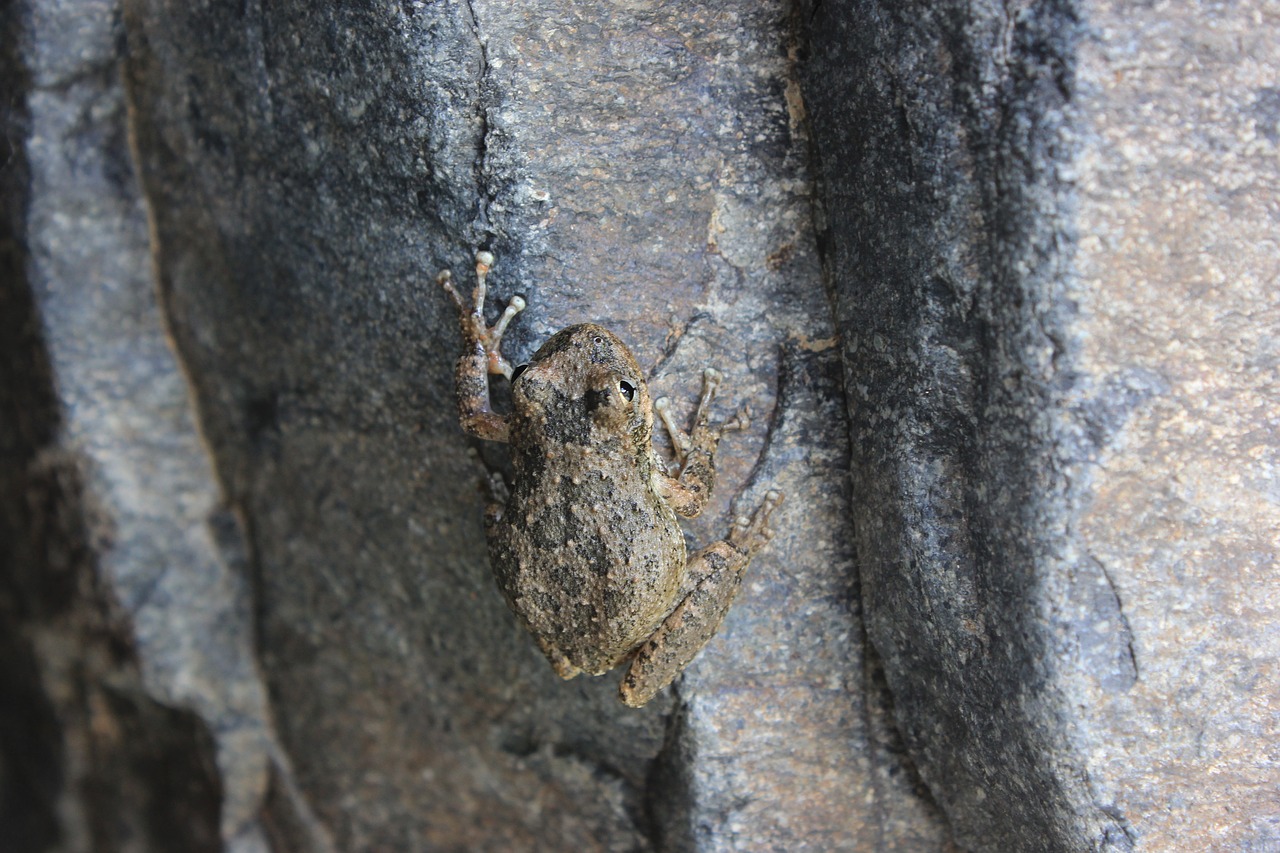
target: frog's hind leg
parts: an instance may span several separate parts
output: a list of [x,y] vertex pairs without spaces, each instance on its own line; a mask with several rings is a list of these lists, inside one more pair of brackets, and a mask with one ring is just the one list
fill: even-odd
[[723,433],[730,430],[746,429],[750,422],[745,409],[728,422],[714,425],[710,423],[710,407],[723,376],[719,371],[709,368],[703,372],[703,389],[694,418],[692,433],[685,433],[676,423],[670,409],[670,399],[663,397],[654,402],[654,409],[670,436],[680,471],[676,477],[666,476],[660,478],[659,489],[663,497],[678,515],[690,518],[697,517],[706,506],[715,482],[714,457]]
[[582,670],[571,662],[557,646],[539,637],[537,642],[541,650],[550,662],[553,669],[560,678],[567,680],[571,679],[581,674]]
[[739,520],[726,540],[719,541],[693,555],[687,565],[691,587],[684,598],[658,628],[650,639],[640,645],[620,686],[622,702],[633,707],[643,706],[674,679],[708,642],[721,624],[741,585],[743,574],[751,559],[772,538],[773,532],[768,527],[769,516],[782,500],[781,492],[771,491],[749,521]]

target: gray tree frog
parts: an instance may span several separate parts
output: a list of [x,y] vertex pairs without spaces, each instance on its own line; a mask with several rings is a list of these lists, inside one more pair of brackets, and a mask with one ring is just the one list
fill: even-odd
[[[506,602],[535,639],[558,675],[566,680],[582,673],[601,675],[624,663],[629,667],[620,685],[621,701],[636,708],[646,703],[682,671],[716,632],[736,594],[749,561],[773,536],[767,522],[783,495],[771,490],[749,520],[739,518],[728,537],[688,556],[677,515],[694,518],[706,507],[714,481],[714,455],[723,431],[744,423],[709,425],[709,409],[721,375],[707,369],[691,435],[675,426],[665,399],[652,404],[643,374],[625,344],[605,328],[592,324],[573,325],[553,335],[526,363],[513,368],[500,352],[500,338],[525,301],[515,296],[492,329],[485,324],[486,276],[494,261],[488,252],[476,256],[476,285],[469,303],[459,294],[446,270],[437,279],[459,308],[464,347],[455,374],[460,423],[466,432],[483,439],[510,443],[515,473],[505,505],[492,504],[485,515],[491,565]],[[651,445],[655,408],[672,437],[680,467],[673,477]],[[504,416],[491,409],[489,374],[502,374],[511,381],[512,412]]]

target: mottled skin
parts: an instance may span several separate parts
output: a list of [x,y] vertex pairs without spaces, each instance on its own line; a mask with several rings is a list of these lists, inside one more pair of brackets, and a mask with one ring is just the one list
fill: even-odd
[[[627,705],[642,706],[674,679],[714,634],[732,602],[751,557],[769,540],[768,517],[782,496],[772,491],[750,521],[738,521],[729,537],[688,557],[677,514],[693,518],[705,508],[714,482],[714,454],[725,426],[709,426],[708,411],[720,374],[708,369],[692,434],[686,436],[662,413],[680,457],[679,476],[671,477],[651,445],[654,411],[643,375],[626,346],[608,330],[590,323],[567,327],[548,340],[527,364],[514,369],[500,354],[499,341],[508,321],[525,305],[517,296],[492,330],[484,323],[485,279],[493,257],[481,252],[477,257],[477,285],[470,302],[462,300],[446,271],[438,279],[458,304],[465,346],[455,371],[460,421],[469,434],[511,444],[515,473],[506,505],[491,505],[486,517],[490,556],[497,582],[511,608],[537,641],[559,675],[567,680],[583,672],[598,676],[627,661],[631,663],[619,691]],[[492,372],[512,379],[512,414],[504,416],[491,411],[488,378]]]

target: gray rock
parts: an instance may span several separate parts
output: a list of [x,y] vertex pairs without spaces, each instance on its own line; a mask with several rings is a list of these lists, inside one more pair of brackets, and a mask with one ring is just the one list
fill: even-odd
[[1011,11],[991,4],[848,4],[813,9],[806,94],[813,119],[854,434],[854,515],[868,637],[881,655],[908,750],[963,846],[973,850],[1268,849],[1275,846],[1277,756],[1259,745],[1276,740],[1277,589],[1270,577],[1276,558],[1274,305],[1273,237],[1276,163],[1267,80],[1278,60],[1261,4],[1241,4],[1206,25],[1198,11],[1102,3],[1044,3]]
[[[38,316],[39,342],[56,385],[56,432],[39,451],[76,483],[70,512],[91,515],[92,549],[77,570],[95,577],[87,583],[127,613],[122,642],[136,649],[137,674],[149,696],[128,701],[137,710],[154,703],[193,712],[214,735],[225,797],[212,799],[214,816],[221,812],[223,838],[248,842],[259,833],[258,816],[267,781],[268,732],[265,698],[251,653],[249,589],[232,564],[243,551],[235,523],[222,504],[208,456],[196,430],[186,382],[168,342],[154,286],[146,214],[127,142],[126,107],[119,67],[122,39],[118,8],[109,2],[17,3],[7,17],[18,40],[11,56],[23,108],[22,121],[9,123],[25,173],[14,188],[24,199],[11,220],[20,249],[13,289],[30,291]],[[57,660],[41,659],[42,667],[57,672]],[[163,773],[144,784],[163,783]]]
[[[83,775],[127,782],[122,806],[148,850],[211,847],[216,806],[225,849],[1077,850],[1276,846],[1275,782],[1276,555],[1274,221],[1277,53],[1260,4],[1240,3],[1205,26],[1192,10],[1051,2],[1010,10],[987,3],[595,5],[465,2],[177,4],[154,0],[63,0],[5,6],[5,88],[23,94],[4,121],[15,152],[5,172],[1,499],[4,538],[0,641],[5,729],[41,733],[26,751],[0,739],[1,778],[33,778],[25,801],[5,792],[0,815],[22,814],[22,851],[62,835],[90,839],[103,802],[58,814],[59,781],[41,782],[36,767],[75,768],[104,719],[138,745]],[[720,412],[750,403],[753,428],[725,439],[714,505],[687,530],[694,545],[715,539],[770,486],[787,491],[776,538],[755,562],[724,628],[672,689],[638,712],[615,700],[617,676],[560,682],[503,605],[483,556],[483,481],[508,465],[504,448],[465,440],[451,398],[457,322],[433,275],[446,266],[463,282],[476,247],[498,255],[491,311],[516,292],[530,301],[507,338],[514,361],[569,322],[603,322],[629,341],[655,389],[688,413],[704,365],[725,371]],[[74,619],[57,622],[35,606],[55,578],[75,577]],[[112,697],[106,717],[72,714],[75,690]],[[121,658],[105,669],[93,629],[104,623]]]
[[[849,791],[868,790],[863,701],[846,688],[860,681],[860,629],[850,587],[852,558],[837,520],[846,511],[845,432],[829,322],[810,231],[803,140],[780,95],[789,82],[779,6],[743,15],[715,6],[636,12],[486,4],[329,12],[301,6],[255,10],[255,23],[135,2],[126,5],[138,149],[157,228],[161,280],[175,341],[194,380],[206,435],[233,500],[248,520],[257,577],[261,658],[281,735],[304,792],[341,847],[412,846],[630,848],[768,838],[799,846],[872,838],[878,817]],[[484,470],[503,466],[501,448],[475,447],[469,457],[453,411],[450,368],[458,350],[452,308],[430,279],[447,264],[462,278],[475,245],[495,250],[497,302],[519,290],[530,300],[511,337],[516,358],[563,324],[584,319],[609,324],[630,342],[662,392],[690,406],[700,368],[713,362],[728,374],[726,405],[749,401],[758,415],[754,429],[727,442],[716,507],[690,529],[695,542],[723,535],[736,492],[750,482],[743,507],[773,484],[797,495],[722,636],[680,687],[684,726],[668,726],[672,696],[638,714],[616,704],[614,679],[559,684],[492,589],[480,532]],[[804,821],[785,809],[797,774],[820,776]],[[647,782],[655,761],[688,781],[684,796]],[[744,751],[754,753],[731,777],[713,770]],[[805,727],[782,723],[803,708]],[[765,716],[744,727],[746,708]]]
[[[1273,794],[1280,782],[1280,574],[1280,302],[1277,298],[1280,146],[1275,134],[1280,56],[1275,8],[1266,2],[1244,2],[1207,17],[1183,7],[1133,9],[1122,3],[1099,3],[1092,7],[1080,56],[1073,134],[1078,151],[1070,178],[1075,191],[1078,248],[1066,295],[1080,306],[1068,333],[1082,380],[1071,399],[1073,435],[1088,436],[1069,470],[1082,486],[1071,530],[1074,562],[1092,563],[1123,606],[1119,617],[1095,612],[1091,625],[1118,624],[1131,635],[1133,686],[1120,690],[1095,668],[1072,685],[1071,703],[1082,710],[1078,742],[1099,797],[1127,817],[1143,849],[1280,850],[1280,808]],[[1059,647],[1061,656],[1089,655],[1085,643]]]
[[[0,87],[6,94],[0,113],[4,130],[0,174],[0,835],[5,851],[177,850],[220,850],[219,813],[223,801],[213,738],[199,714],[157,700],[151,693],[128,614],[119,605],[104,567],[133,531],[122,528],[91,482],[96,460],[64,439],[79,412],[68,411],[56,385],[53,355],[34,290],[47,282],[45,205],[67,199],[65,184],[51,190],[45,183],[48,120],[53,113],[78,115],[83,147],[70,143],[55,152],[63,162],[80,163],[101,153],[91,106],[70,110],[48,109],[46,82],[20,55],[24,34],[13,3],[0,11]],[[73,270],[77,277],[92,275],[92,265]],[[71,220],[78,211],[63,208],[59,213]],[[110,287],[110,273],[96,282]],[[109,232],[90,228],[93,238]]]

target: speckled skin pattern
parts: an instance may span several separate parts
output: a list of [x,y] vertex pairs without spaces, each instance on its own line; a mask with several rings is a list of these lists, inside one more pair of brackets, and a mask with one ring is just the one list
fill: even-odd
[[[505,505],[491,505],[486,518],[490,556],[498,587],[562,679],[584,673],[599,675],[630,662],[619,692],[624,703],[640,707],[674,679],[714,634],[736,594],[750,559],[769,540],[768,517],[783,496],[771,491],[750,520],[737,522],[729,537],[688,557],[677,515],[696,517],[706,505],[714,483],[714,455],[725,426],[708,424],[708,410],[720,377],[708,369],[692,433],[686,436],[664,418],[680,457],[679,475],[672,478],[651,445],[655,409],[640,369],[626,346],[608,330],[593,324],[574,325],[557,333],[538,350],[529,363],[513,369],[498,350],[503,329],[525,304],[517,296],[492,329],[484,323],[485,277],[493,261],[487,253],[477,255],[477,286],[469,303],[454,288],[447,272],[438,279],[458,305],[465,347],[455,372],[460,422],[470,435],[511,444],[515,473]],[[502,374],[512,380],[512,414],[503,416],[490,409],[488,374]]]

